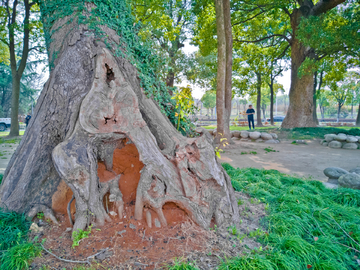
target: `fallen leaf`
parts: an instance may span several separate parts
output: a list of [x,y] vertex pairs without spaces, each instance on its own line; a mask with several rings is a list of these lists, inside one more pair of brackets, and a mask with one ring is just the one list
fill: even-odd
[[312,265],[308,264],[307,267],[308,269],[312,268]]
[[349,232],[350,237],[353,233],[354,232]]
[[314,241],[318,241],[319,238],[318,237],[314,237]]

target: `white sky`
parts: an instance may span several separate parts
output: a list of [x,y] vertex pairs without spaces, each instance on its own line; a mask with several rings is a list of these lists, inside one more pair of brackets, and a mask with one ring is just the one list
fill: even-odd
[[[283,85],[286,94],[288,94],[290,88],[291,76],[291,72],[292,71],[288,70],[284,72],[283,72],[282,76],[277,77],[277,82]],[[192,92],[193,97],[197,99],[200,99],[207,89],[198,87],[197,85],[194,85],[189,82],[185,79],[180,84],[176,84],[176,86],[183,86],[190,85],[193,91]],[[189,44],[189,42],[185,42],[183,49],[183,50],[186,54],[190,54],[196,51],[197,51],[197,47]]]

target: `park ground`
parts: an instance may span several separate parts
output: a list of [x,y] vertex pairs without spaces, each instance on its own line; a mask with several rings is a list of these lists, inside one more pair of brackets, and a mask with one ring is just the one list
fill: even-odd
[[[43,223],[43,247],[37,241],[34,232],[28,233],[31,222],[16,214],[0,212],[0,243],[6,247],[0,254],[0,269],[26,269],[25,261],[32,265],[29,269],[119,269],[120,265],[126,269],[190,269],[264,269],[358,269],[360,265],[360,191],[346,189],[327,189],[318,181],[325,182],[324,169],[331,166],[341,167],[348,170],[360,166],[360,150],[331,149],[320,145],[319,141],[326,133],[352,132],[360,133],[359,129],[318,128],[283,130],[276,128],[267,128],[266,132],[274,132],[278,134],[281,143],[273,144],[246,142],[234,139],[235,143],[224,149],[220,160],[231,178],[240,209],[241,223],[238,228],[230,228],[226,231],[217,231],[215,227],[208,231],[201,230],[191,222],[175,223],[167,228],[141,230],[141,225],[131,217],[133,205],[128,205],[126,218],[122,220],[113,219],[117,225],[109,223],[100,229],[93,228],[89,236],[82,239],[78,247],[72,248],[71,234],[65,229],[69,226],[68,221],[64,215],[57,215],[61,226],[56,226],[46,222],[40,213],[33,221]],[[4,137],[0,139],[0,170],[4,170],[22,137],[9,140]],[[89,265],[61,261],[43,250],[44,247],[62,258],[83,261],[88,257],[108,247],[102,258]],[[293,143],[297,140],[303,140],[305,144]]]

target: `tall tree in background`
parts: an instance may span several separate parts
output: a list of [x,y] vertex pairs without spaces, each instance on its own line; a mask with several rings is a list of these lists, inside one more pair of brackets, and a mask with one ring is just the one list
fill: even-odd
[[[19,107],[20,85],[20,81],[26,66],[27,61],[30,49],[29,47],[31,26],[30,21],[30,9],[35,3],[28,0],[23,0],[24,7],[23,22],[21,26],[19,24],[19,18],[23,17],[19,13],[18,9],[20,9],[19,2],[18,0],[12,1],[12,6],[10,1],[7,0],[3,2],[7,16],[6,16],[8,31],[8,40],[2,39],[1,41],[7,45],[9,49],[10,63],[12,79],[12,90],[11,113],[11,127],[9,136],[19,136],[19,128],[18,119]],[[23,37],[20,43],[17,39],[17,30],[22,26]],[[22,52],[18,55],[16,46],[18,42],[22,45]],[[21,59],[18,65],[18,58],[20,54]]]
[[[288,44],[287,48],[291,48],[291,83],[289,96],[290,102],[288,111],[282,127],[289,128],[294,127],[317,126],[313,119],[313,93],[314,75],[312,71],[305,67],[303,68],[308,71],[300,75],[301,68],[305,61],[315,61],[319,58],[325,56],[317,52],[316,48],[304,45],[298,36],[298,32],[301,21],[305,25],[308,20],[314,18],[325,18],[323,16],[346,0],[320,0],[315,3],[311,0],[301,1],[271,1],[255,0],[253,1],[243,0],[234,1],[234,5],[237,10],[235,15],[236,21],[248,35],[246,39],[242,39],[243,42],[249,42],[260,43],[272,38],[277,38],[275,44],[284,43]],[[280,20],[282,23],[272,23],[269,27],[265,26],[261,23],[254,23],[254,21],[271,21],[275,22]],[[341,49],[336,46],[336,49],[332,48],[326,52],[328,54]],[[307,32],[307,37],[312,39],[312,32]]]
[[231,87],[232,83],[232,36],[231,23],[230,4],[229,0],[215,0],[216,21],[217,33],[217,48],[218,52],[217,79],[216,95],[217,95],[216,101],[217,123],[217,134],[215,138],[215,143],[220,143],[221,138],[226,138],[228,142],[232,142],[230,134],[229,124],[230,120],[231,108],[232,91]]

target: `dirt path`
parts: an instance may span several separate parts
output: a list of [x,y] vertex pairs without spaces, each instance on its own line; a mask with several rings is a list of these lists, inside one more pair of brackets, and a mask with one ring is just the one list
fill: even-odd
[[[327,181],[327,177],[323,174],[323,170],[328,167],[340,167],[347,170],[360,166],[360,150],[334,149],[326,147],[320,145],[318,140],[309,141],[305,144],[294,145],[289,141],[283,141],[279,144],[271,144],[261,143],[243,142],[239,140],[235,140],[235,144],[221,154],[221,162],[226,162],[237,168],[250,167],[269,169],[274,169],[287,174],[294,174],[303,177],[312,177],[317,180],[323,181]],[[266,153],[265,148],[270,147],[279,152],[272,152]],[[241,155],[241,152],[249,152],[254,150],[258,154],[247,154]]]

